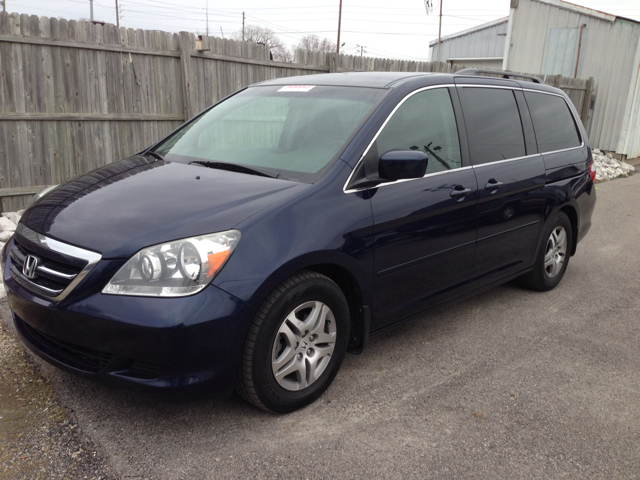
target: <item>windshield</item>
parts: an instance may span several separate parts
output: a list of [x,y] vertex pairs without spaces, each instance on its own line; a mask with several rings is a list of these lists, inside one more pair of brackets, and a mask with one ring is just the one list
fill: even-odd
[[326,86],[274,86],[249,88],[224,101],[178,131],[153,149],[167,160],[185,163],[197,162],[205,166],[219,169],[221,163],[236,164],[274,173],[274,176],[311,183],[322,176],[336,155],[368,113],[387,91],[382,89]]

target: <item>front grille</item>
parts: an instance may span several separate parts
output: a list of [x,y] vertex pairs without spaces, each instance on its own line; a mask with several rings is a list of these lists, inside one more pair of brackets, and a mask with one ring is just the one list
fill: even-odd
[[[78,275],[82,269],[54,261],[41,255],[38,255],[26,247],[16,242],[10,252],[10,254],[13,264],[11,271],[13,276],[21,279],[28,280],[35,286],[39,287],[39,293],[54,297],[60,295]],[[35,270],[33,278],[27,279],[23,272],[26,259],[29,255],[37,258],[37,267]]]
[[20,224],[16,232],[14,244],[10,251],[11,266],[10,270],[13,280],[36,294],[56,300],[61,300],[69,294],[99,260],[101,255],[51,239],[32,230]]
[[57,361],[63,364],[78,370],[89,373],[97,373],[103,370],[113,357],[113,355],[84,347],[78,346],[71,343],[59,340],[45,334],[35,329],[15,315],[15,323],[18,330],[35,348]]

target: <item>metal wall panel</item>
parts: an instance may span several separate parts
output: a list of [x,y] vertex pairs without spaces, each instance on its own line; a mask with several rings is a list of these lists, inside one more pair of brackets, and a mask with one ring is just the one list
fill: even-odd
[[630,97],[627,103],[623,119],[623,124],[620,143],[618,147],[618,151],[628,152],[629,158],[640,156],[640,43],[639,43],[633,64],[636,66],[631,82]]
[[[578,63],[578,79],[581,75],[581,71],[580,67],[584,59],[584,47],[586,43],[587,29],[575,28],[553,28],[549,30],[546,49],[544,69],[542,73],[548,75],[560,74],[564,76],[573,77],[576,71],[576,63]],[[578,55],[578,49],[580,45],[580,55]]]
[[[586,126],[592,146],[625,154],[631,157],[640,156],[640,142],[628,136],[640,134],[638,123],[637,104],[640,100],[636,85],[632,82],[639,67],[637,57],[638,46],[640,38],[640,23],[616,17],[555,0],[519,0],[518,7],[512,10],[512,27],[511,40],[506,67],[510,70],[524,72],[543,72],[549,57],[555,55],[549,51],[549,38],[553,29],[579,29],[584,24],[588,35],[583,34],[579,72],[579,77],[586,78],[595,77],[595,102],[592,114]],[[636,120],[634,126],[625,115],[625,111]]]
[[[485,27],[479,27],[442,38],[440,57],[440,61],[445,61],[458,58],[499,57],[503,56],[505,42],[508,22],[508,17],[487,24]],[[437,40],[430,42],[430,60],[435,62],[438,58],[438,45]]]

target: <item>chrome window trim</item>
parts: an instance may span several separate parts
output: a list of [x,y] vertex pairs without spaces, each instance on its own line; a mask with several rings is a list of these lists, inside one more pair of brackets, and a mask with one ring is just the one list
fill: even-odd
[[[350,182],[354,174],[372,146],[382,131],[398,109],[403,103],[411,97],[421,92],[428,90],[440,88],[446,88],[455,87],[455,84],[440,84],[420,88],[406,95],[395,107],[387,117],[366,148],[358,161],[352,170],[347,180],[343,186],[343,193],[348,194],[367,190],[371,188],[376,188],[393,184],[401,183],[420,179],[407,179],[390,182],[381,183],[373,187],[367,187],[355,189],[347,189],[347,186]],[[440,172],[434,172],[419,178],[424,178],[432,175],[446,173],[454,170],[448,170]],[[458,167],[455,171],[461,170]],[[460,167],[464,169],[468,167]]]
[[[51,251],[83,260],[87,261],[85,267],[78,273],[70,284],[58,295],[54,297],[46,297],[54,301],[60,301],[67,297],[70,292],[75,288],[102,258],[101,254],[70,245],[59,241],[38,233],[25,226],[21,223],[17,227],[16,232],[33,242]],[[34,284],[34,285],[41,289],[45,288]]]
[[490,166],[498,164],[517,161],[535,157],[542,156],[542,154],[538,153],[535,154],[518,157],[502,160],[484,163],[482,164],[474,165],[471,167],[475,169],[477,168],[481,168],[486,166]]
[[523,88],[521,87],[512,86],[494,85],[471,84],[470,84],[458,84],[454,85],[457,87],[461,87],[484,88],[503,89],[518,90],[523,90]]
[[564,152],[572,150],[581,149],[585,146],[584,141],[583,141],[581,145],[564,149],[557,150],[541,153],[539,154],[542,155],[547,155]]
[[[472,169],[472,166],[466,166],[449,170],[445,170],[436,172],[432,172],[424,175],[423,177],[407,179],[403,179],[399,180],[386,182],[378,184],[372,187],[367,187],[355,189],[344,190],[344,186],[342,191],[346,194],[354,193],[364,191],[372,188],[376,188],[408,182],[419,180],[430,177],[435,176],[441,175],[449,173]],[[345,185],[348,184],[348,180]]]
[[577,149],[581,149],[585,147],[584,136],[578,127],[578,131],[581,141],[580,146],[523,156],[510,159],[496,161],[475,165],[437,172],[429,173],[422,177],[414,179],[407,179],[381,183],[374,186],[355,189],[346,189],[354,174],[373,144],[396,111],[407,99],[416,94],[429,89],[457,87],[466,88],[486,88],[515,90],[532,92],[555,96],[562,98],[567,106],[574,121],[578,125],[577,119],[573,110],[563,95],[556,93],[516,86],[491,85],[469,84],[441,84],[421,88],[407,95],[396,106],[376,133],[356,164],[353,169],[343,187],[343,193],[348,194],[405,182],[417,180],[431,176],[473,168],[481,168],[485,166],[520,160],[533,157],[564,152]]
[[560,97],[564,99],[564,96],[561,95],[556,93],[539,90],[532,89],[526,88],[522,88],[523,91],[527,91],[535,93],[539,93],[556,96]]

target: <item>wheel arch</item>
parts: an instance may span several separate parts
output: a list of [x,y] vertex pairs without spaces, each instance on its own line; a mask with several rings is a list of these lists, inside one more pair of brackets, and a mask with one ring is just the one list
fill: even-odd
[[361,353],[367,340],[370,328],[370,317],[369,308],[364,303],[361,287],[355,277],[345,268],[336,264],[326,263],[322,263],[308,266],[304,269],[319,273],[329,278],[338,285],[345,295],[349,306],[351,327],[348,348],[348,352],[357,354]]
[[571,224],[572,230],[572,234],[571,257],[575,254],[577,248],[578,230],[578,214],[576,208],[572,205],[568,204],[563,206],[558,210],[566,215],[569,219]]
[[323,275],[335,282],[345,295],[349,307],[351,330],[348,348],[349,353],[360,354],[369,335],[371,321],[370,298],[372,275],[372,263],[362,259],[356,260],[337,251],[320,251],[307,254],[290,260],[281,266],[264,279],[247,300],[249,304],[255,311],[271,291],[283,281],[304,270],[312,271]]

